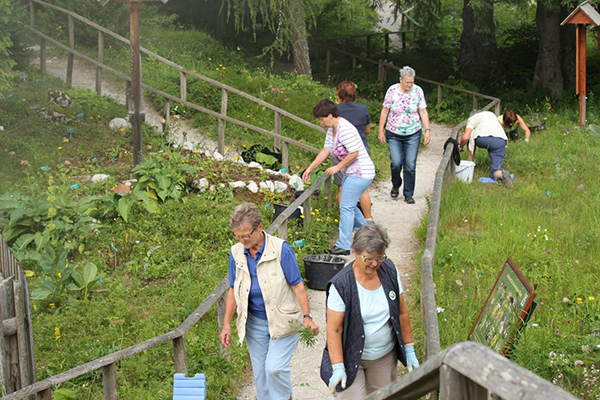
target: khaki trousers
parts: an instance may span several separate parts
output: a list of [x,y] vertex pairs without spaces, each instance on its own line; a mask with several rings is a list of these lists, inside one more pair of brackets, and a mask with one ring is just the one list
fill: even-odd
[[364,398],[369,394],[393,382],[397,377],[397,357],[395,349],[386,355],[376,360],[362,360],[355,380],[352,385],[341,392],[337,392],[337,399],[342,400],[356,400]]

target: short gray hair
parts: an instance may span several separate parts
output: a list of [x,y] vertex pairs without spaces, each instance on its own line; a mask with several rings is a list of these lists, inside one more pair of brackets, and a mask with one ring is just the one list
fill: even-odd
[[400,78],[402,78],[406,76],[411,77],[415,77],[416,75],[416,73],[414,69],[408,66],[404,66],[401,70],[400,68]]
[[235,207],[229,218],[229,224],[230,228],[235,229],[247,223],[251,224],[253,229],[256,229],[262,221],[262,216],[259,209],[255,204],[251,203],[244,203]]
[[385,229],[378,225],[371,223],[367,223],[361,227],[355,235],[351,246],[357,253],[361,254],[365,252],[374,255],[383,255],[390,243],[390,239]]

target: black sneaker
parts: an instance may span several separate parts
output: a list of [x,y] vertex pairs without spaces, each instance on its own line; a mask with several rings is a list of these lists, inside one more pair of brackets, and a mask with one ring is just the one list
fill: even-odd
[[415,204],[415,201],[413,197],[409,196],[405,196],[405,203],[410,204]]
[[390,193],[391,197],[391,198],[396,199],[399,195],[399,187],[393,187]]
[[350,250],[347,250],[334,246],[327,252],[328,254],[337,255],[350,255]]

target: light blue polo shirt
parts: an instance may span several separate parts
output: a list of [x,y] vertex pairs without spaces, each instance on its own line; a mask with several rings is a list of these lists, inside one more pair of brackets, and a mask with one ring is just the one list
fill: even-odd
[[[247,259],[247,263],[251,278],[251,285],[248,303],[248,311],[258,318],[265,320],[267,319],[266,311],[264,301],[257,276],[257,266],[263,253],[266,240],[263,240],[263,244],[256,254],[256,257],[252,257],[247,249],[243,248]],[[284,241],[281,251],[281,265],[287,281],[290,286],[295,286],[302,281],[296,257],[290,245]],[[236,277],[236,265],[232,253],[230,253],[229,260],[229,278],[230,288],[234,288],[234,284]],[[263,230],[263,238],[265,234]]]
[[[357,285],[361,315],[363,320],[365,336],[365,342],[361,359],[366,360],[376,360],[388,354],[394,347],[395,342],[392,326],[390,320],[389,305],[382,284],[377,290],[367,290],[356,281]],[[331,284],[329,291],[329,295],[327,299],[327,308],[337,312],[346,312],[346,307],[334,284]],[[398,296],[404,292],[399,277],[399,273],[397,273],[399,290]]]

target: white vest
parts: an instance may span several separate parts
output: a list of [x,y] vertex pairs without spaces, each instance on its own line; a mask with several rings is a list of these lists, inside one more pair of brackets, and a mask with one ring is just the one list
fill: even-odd
[[[265,306],[267,316],[269,332],[271,339],[276,339],[296,333],[297,329],[291,325],[302,324],[302,312],[295,295],[287,281],[281,265],[281,250],[284,240],[265,233],[265,241],[264,250],[257,266],[257,276]],[[246,255],[242,243],[237,243],[230,249],[236,265],[236,277],[233,288],[237,307],[237,327],[240,345],[242,344],[246,333],[246,324],[248,316],[248,302],[251,283],[251,278],[248,268]]]

